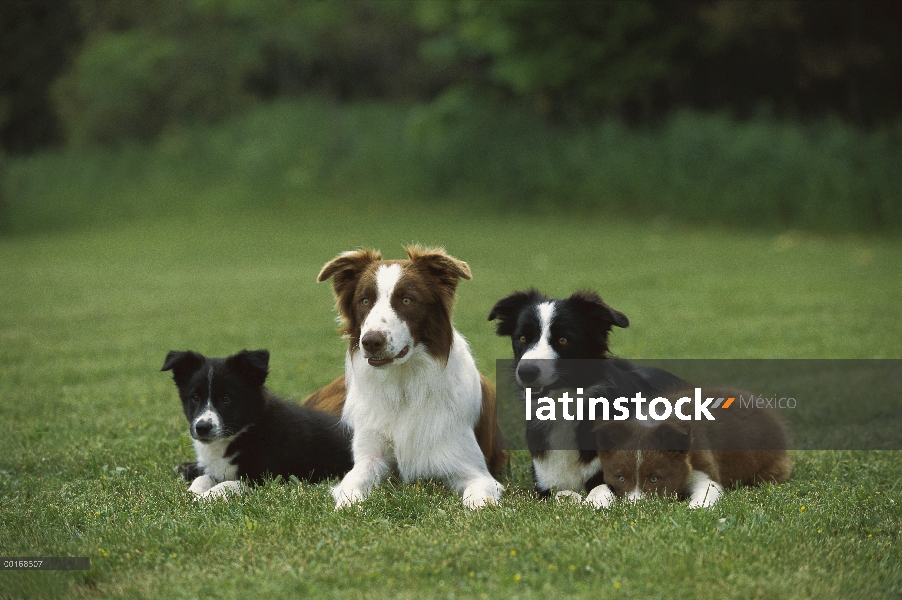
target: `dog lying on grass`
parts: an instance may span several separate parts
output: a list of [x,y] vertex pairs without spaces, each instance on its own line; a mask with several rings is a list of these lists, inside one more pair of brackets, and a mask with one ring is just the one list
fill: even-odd
[[191,484],[189,490],[201,498],[224,497],[242,490],[242,481],[260,482],[267,476],[295,477],[313,482],[345,475],[353,465],[350,444],[350,433],[337,416],[278,399],[267,390],[264,384],[268,374],[269,351],[242,351],[226,358],[208,358],[194,351],[169,351],[161,371],[171,371],[189,423],[198,462],[182,464],[178,469]]
[[312,395],[306,403],[333,412],[341,411],[343,420],[353,431],[354,467],[332,491],[338,509],[363,501],[369,493],[394,471],[406,483],[421,478],[438,478],[459,495],[467,508],[497,504],[503,487],[495,478],[508,459],[497,422],[494,385],[479,373],[467,342],[452,325],[451,317],[459,279],[471,279],[469,265],[445,253],[443,249],[408,246],[406,260],[383,260],[380,252],[368,249],[345,252],[326,264],[317,278],[321,282],[331,279],[348,347],[344,377]]
[[[600,459],[606,488],[590,495],[586,500],[598,507],[609,507],[615,497],[636,501],[648,495],[668,496],[675,495],[688,500],[690,508],[710,507],[718,501],[724,489],[735,485],[754,486],[764,482],[781,483],[789,479],[791,468],[785,431],[773,412],[767,409],[745,409],[735,405],[732,409],[716,411],[716,420],[684,421],[672,418],[652,426],[644,426],[635,421],[607,421],[595,426]],[[733,389],[712,388],[704,390],[704,396],[736,398],[742,393]],[[687,391],[671,397],[691,396],[691,392]]]

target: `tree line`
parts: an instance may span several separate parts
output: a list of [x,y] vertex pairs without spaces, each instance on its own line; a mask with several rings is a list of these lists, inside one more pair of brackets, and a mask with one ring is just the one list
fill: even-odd
[[724,111],[740,119],[763,113],[784,119],[839,118],[862,128],[874,128],[899,117],[902,104],[902,3],[887,0],[847,1],[634,0],[629,2],[573,0],[326,0],[299,2],[286,0],[6,0],[0,6],[0,145],[17,154],[60,143],[107,143],[126,138],[150,139],[169,127],[196,121],[215,122],[268,99],[314,95],[335,103],[366,101],[425,103],[453,98],[530,112],[551,123],[578,124],[611,117],[636,126],[652,125],[676,109]]

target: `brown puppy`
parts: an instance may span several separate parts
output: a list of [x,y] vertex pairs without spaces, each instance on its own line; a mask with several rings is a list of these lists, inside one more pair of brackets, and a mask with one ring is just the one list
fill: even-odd
[[[724,488],[735,485],[754,486],[762,482],[782,483],[789,478],[791,471],[784,428],[771,411],[766,409],[743,409],[737,404],[726,410],[716,410],[715,420],[686,421],[670,418],[658,424],[647,426],[634,421],[606,421],[595,427],[605,484],[594,489],[587,500],[598,507],[608,507],[615,496],[635,501],[648,494],[688,496],[690,508],[709,507],[716,503]],[[731,389],[711,388],[703,390],[705,396],[735,398],[746,393]],[[691,390],[669,396],[671,400],[693,395]]]

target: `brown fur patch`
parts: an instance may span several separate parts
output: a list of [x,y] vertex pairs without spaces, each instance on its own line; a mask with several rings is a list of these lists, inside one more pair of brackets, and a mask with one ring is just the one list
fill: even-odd
[[366,271],[374,272],[376,266],[381,260],[381,253],[377,250],[366,248],[361,250],[345,252],[324,265],[317,277],[317,282],[322,282],[332,278],[333,289],[336,300],[336,307],[341,317],[343,325],[341,329],[342,334],[349,338],[351,349],[356,348],[359,343],[359,333],[361,321],[356,320],[355,301],[359,280]]
[[500,472],[509,461],[508,453],[502,449],[503,443],[503,436],[497,423],[496,394],[493,384],[484,376],[480,374],[482,395],[482,412],[474,430],[477,441],[486,459],[487,468],[492,475],[497,478]]
[[312,394],[303,402],[304,406],[326,412],[337,416],[341,415],[345,401],[346,395],[346,387],[344,374],[326,386],[316,391]]
[[[453,328],[451,321],[457,286],[460,278],[469,280],[473,277],[466,263],[446,254],[443,248],[425,248],[416,244],[405,248],[410,261],[401,261],[403,272],[398,284],[398,304],[393,303],[393,308],[404,317],[410,326],[414,338],[425,345],[430,355],[444,363],[448,358],[453,340]],[[421,299],[409,314],[410,318],[399,310],[401,297],[412,290]]]

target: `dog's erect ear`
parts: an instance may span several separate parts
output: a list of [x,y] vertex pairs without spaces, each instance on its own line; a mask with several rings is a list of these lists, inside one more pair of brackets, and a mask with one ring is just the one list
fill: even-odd
[[441,247],[427,248],[415,244],[404,248],[412,263],[438,279],[440,284],[456,288],[459,279],[472,280],[472,275],[468,264],[449,255]]
[[361,274],[372,263],[381,260],[381,253],[377,250],[366,248],[365,249],[345,252],[324,265],[317,278],[318,283],[333,278],[333,289],[337,302],[338,308],[343,318],[348,319],[352,312],[354,301],[354,291]]
[[523,309],[530,304],[548,299],[537,290],[531,289],[524,291],[517,291],[504,298],[496,302],[488,316],[489,321],[498,319],[496,334],[500,336],[509,336],[513,334],[517,322],[518,316]]
[[626,422],[620,421],[605,421],[592,428],[596,435],[597,445],[600,451],[611,451],[615,450],[626,449],[627,442],[634,436],[634,426]]
[[651,435],[656,449],[680,452],[688,452],[691,445],[691,425],[688,423],[663,423],[654,429]]
[[160,371],[172,370],[173,374],[173,379],[176,385],[180,386],[187,382],[190,377],[202,367],[205,362],[205,357],[197,352],[191,351],[170,351],[167,355]]
[[597,293],[590,291],[578,291],[569,298],[569,302],[581,313],[593,321],[603,325],[606,330],[610,330],[611,326],[615,326],[625,328],[629,326],[629,320],[624,314],[608,306]]
[[270,355],[268,350],[257,350],[255,351],[243,350],[233,355],[228,357],[224,363],[227,369],[236,373],[246,382],[253,387],[259,387],[263,386],[268,374],[268,366]]

